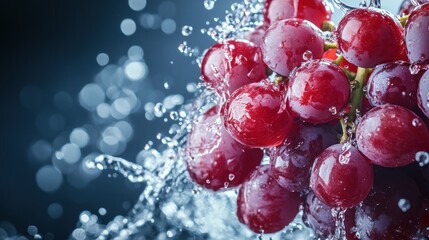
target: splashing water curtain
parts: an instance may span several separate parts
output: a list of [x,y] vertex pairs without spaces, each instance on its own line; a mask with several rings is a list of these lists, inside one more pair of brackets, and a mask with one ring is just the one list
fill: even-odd
[[[88,84],[82,90],[79,97],[82,106],[95,113],[102,119],[107,119],[111,113],[117,121],[112,122],[110,127],[101,131],[100,149],[103,149],[103,144],[114,145],[118,148],[101,155],[94,155],[84,158],[84,167],[90,171],[98,170],[121,175],[132,183],[141,183],[145,188],[130,211],[124,216],[117,216],[105,225],[100,222],[96,213],[82,212],[77,227],[71,235],[75,239],[199,239],[268,239],[272,240],[283,239],[312,239],[316,236],[302,221],[302,208],[292,223],[280,232],[273,234],[255,234],[239,222],[235,215],[238,190],[234,189],[214,193],[202,189],[191,181],[187,173],[184,148],[191,125],[206,109],[223,100],[205,84],[191,84],[187,86],[188,91],[195,94],[195,99],[190,103],[185,103],[181,95],[170,95],[161,103],[146,104],[144,108],[148,119],[169,116],[174,123],[166,134],[162,133],[156,136],[162,146],[157,146],[152,142],[146,145],[137,158],[137,163],[113,156],[122,153],[131,137],[130,126],[123,119],[134,112],[140,102],[135,91],[130,90],[148,74],[141,47],[135,46],[128,53],[130,59],[125,63],[123,73],[117,66],[107,65],[109,58],[104,52],[97,57],[97,62],[104,68],[97,77],[97,84]],[[266,0],[243,0],[243,2],[232,4],[223,21],[215,21],[216,25],[200,30],[217,42],[240,36],[260,26],[264,21],[262,11]],[[345,239],[345,208],[337,208],[332,213],[336,227],[334,239]],[[183,41],[178,48],[185,56],[195,58],[201,63],[200,53],[197,48],[189,47],[187,42]],[[65,158],[60,152],[75,151],[73,146],[89,144],[71,140],[73,144],[53,154],[58,159]],[[333,4],[344,13],[356,8],[347,4],[340,0],[331,0]],[[131,80],[129,85],[123,85],[121,89],[117,88],[115,81],[122,78],[118,74],[123,74]],[[429,161],[428,152],[419,152],[417,157],[421,166],[427,165]],[[180,30],[185,38],[197,31],[192,26],[184,25]],[[216,0],[204,0],[203,4],[208,11],[215,7]],[[380,0],[370,0],[368,6],[377,8],[381,7]],[[409,209],[409,202],[403,198],[400,205],[404,211]],[[82,139],[86,132],[80,129],[74,133],[80,136],[75,139]],[[87,95],[99,96],[99,99],[88,100]],[[309,60],[313,59],[310,51],[304,56]],[[105,97],[111,99],[112,104],[104,104]],[[263,163],[269,161],[267,156],[264,156]],[[360,7],[368,4],[365,2],[360,2]],[[169,88],[168,81],[164,85],[165,89]],[[333,115],[337,114],[336,108],[332,110]],[[417,0],[411,0],[412,3],[418,5]],[[323,33],[327,36],[333,37],[328,33]],[[107,89],[106,96],[103,89]]]

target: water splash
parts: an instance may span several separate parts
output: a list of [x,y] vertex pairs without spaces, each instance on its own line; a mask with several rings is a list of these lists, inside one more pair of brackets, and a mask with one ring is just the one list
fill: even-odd
[[351,6],[347,4],[346,4],[340,0],[332,0],[332,1],[336,7],[342,11],[344,13],[346,13],[356,8]]

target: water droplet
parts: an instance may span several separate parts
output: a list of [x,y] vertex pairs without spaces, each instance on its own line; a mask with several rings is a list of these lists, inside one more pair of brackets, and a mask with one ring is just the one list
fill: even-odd
[[311,51],[309,50],[307,50],[303,53],[303,57],[304,61],[309,61],[313,59],[313,55]]
[[168,90],[170,87],[168,82],[164,82],[164,84],[163,85],[166,90]]
[[174,111],[170,112],[170,118],[173,120],[178,120],[179,118],[179,113],[177,111]]
[[183,36],[187,36],[191,35],[193,31],[193,27],[191,26],[186,25],[182,27],[182,34]]
[[363,0],[359,3],[359,7],[367,7],[367,2],[364,0]]
[[229,180],[232,181],[234,180],[235,176],[234,174],[230,173],[228,177]]
[[329,112],[330,111],[332,115],[336,115],[337,114],[337,110],[335,106],[333,106],[329,108]]
[[419,64],[421,63],[415,62],[417,63],[412,63],[409,68],[411,74],[414,75],[418,74],[422,68],[423,67]]
[[403,198],[399,200],[398,202],[398,206],[403,212],[407,212],[411,207],[411,205],[409,201],[409,200]]
[[212,10],[214,7],[216,0],[204,0],[204,7],[208,10]]
[[412,124],[414,127],[418,127],[422,125],[421,121],[417,118],[415,118],[412,120]]
[[420,151],[416,153],[415,158],[416,160],[419,164],[419,166],[423,167],[429,164],[429,153],[424,151]]

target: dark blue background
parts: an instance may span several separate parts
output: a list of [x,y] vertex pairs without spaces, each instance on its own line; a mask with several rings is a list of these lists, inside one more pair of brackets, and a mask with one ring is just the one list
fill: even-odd
[[[142,12],[157,13],[158,5],[163,1],[149,0],[145,9],[141,12],[132,11],[128,5],[128,1],[75,0],[71,1],[51,0],[22,1],[2,0],[0,5],[1,46],[0,77],[1,81],[0,92],[0,222],[5,221],[14,224],[19,233],[29,237],[26,230],[29,225],[37,226],[41,234],[52,233],[56,239],[66,239],[76,226],[80,212],[84,210],[95,212],[101,207],[107,208],[107,215],[100,219],[105,222],[117,215],[128,213],[121,207],[124,201],[134,203],[141,191],[140,185],[129,184],[122,178],[109,178],[104,174],[83,189],[75,189],[65,181],[58,191],[51,193],[44,192],[38,188],[35,179],[35,174],[40,165],[31,160],[28,149],[33,142],[40,139],[53,139],[59,132],[36,128],[35,118],[42,112],[60,112],[65,118],[65,130],[70,130],[88,121],[89,113],[79,106],[77,99],[80,89],[86,84],[92,82],[95,75],[101,68],[94,60],[98,53],[105,52],[109,54],[111,62],[116,62],[121,56],[126,55],[128,48],[133,45],[139,45],[143,47],[153,86],[163,92],[162,83],[156,79],[166,74],[174,79],[168,93],[183,93],[188,99],[191,95],[185,93],[185,83],[198,81],[199,71],[197,66],[191,64],[192,59],[185,57],[178,52],[177,47],[184,39],[204,50],[213,41],[198,32],[205,25],[205,21],[221,15],[230,1],[220,1],[213,11],[204,10],[202,1],[190,0],[175,1],[177,10],[173,18],[178,25],[175,34],[167,35],[160,30],[147,30],[138,25],[136,33],[128,38],[122,34],[119,25],[124,18],[131,18],[138,22],[138,18]],[[146,141],[154,138],[157,132],[166,128],[166,124],[146,121],[143,112],[133,115],[131,120],[135,128],[135,134],[122,157],[133,159]],[[67,91],[73,98],[72,105],[66,110],[56,109],[52,99],[58,91]],[[30,85],[40,90],[29,106],[23,106],[19,98],[22,89]],[[64,213],[60,219],[54,220],[47,215],[47,207],[55,201],[63,205]],[[182,25],[193,25],[194,33],[186,39],[181,34]]]

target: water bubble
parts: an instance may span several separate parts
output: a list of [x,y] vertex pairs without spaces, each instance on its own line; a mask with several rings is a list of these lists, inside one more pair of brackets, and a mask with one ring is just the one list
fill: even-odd
[[366,0],[362,0],[359,4],[359,7],[364,8],[362,7],[367,7],[367,3]]
[[127,18],[122,21],[120,25],[120,28],[122,32],[125,36],[129,36],[135,33],[136,29],[136,22],[135,24],[134,20]]
[[168,82],[164,82],[163,86],[165,87],[163,88],[167,90],[170,89],[169,83]]
[[403,212],[407,212],[411,207],[411,204],[409,200],[407,199],[401,198],[398,202],[398,206]]
[[235,176],[234,174],[230,173],[228,177],[229,180],[232,181],[234,180]]
[[108,64],[109,62],[109,55],[105,53],[99,53],[96,58],[97,63],[101,66],[104,66]]
[[304,61],[311,61],[313,59],[313,55],[311,51],[310,50],[306,50],[303,54],[303,57]]
[[146,0],[129,0],[128,3],[130,8],[135,11],[139,11],[143,10],[146,6],[147,2]]
[[412,121],[412,126],[417,127],[422,125],[421,121],[417,118],[414,118]]
[[61,205],[57,203],[53,203],[49,205],[47,211],[48,211],[48,215],[53,219],[60,219],[63,214],[63,209],[62,205]]
[[144,53],[143,49],[139,46],[136,45],[132,46],[128,49],[128,55],[129,59],[134,61],[138,61],[142,59],[143,59]]
[[29,227],[28,225],[27,231],[29,235],[33,236],[37,234],[38,232],[38,228],[36,226],[32,225],[30,225]]
[[186,25],[182,27],[182,34],[183,36],[187,36],[191,35],[193,31],[193,27],[188,25]]
[[409,70],[412,75],[417,75],[423,68],[421,64],[417,62],[416,63],[412,63],[409,67]]
[[104,208],[99,208],[98,211],[98,213],[102,216],[106,215],[107,214],[107,210]]
[[55,191],[61,186],[63,179],[62,174],[55,168],[51,165],[49,165],[41,168],[37,171],[36,176],[36,181],[40,189],[41,189],[46,192],[51,192]]
[[96,109],[97,106],[103,102],[104,102],[105,98],[105,94],[103,89],[98,85],[93,83],[92,83],[85,85],[82,89],[79,94],[79,101],[82,106],[88,110],[92,111]]
[[133,81],[137,81],[143,79],[147,74],[147,68],[146,64],[140,61],[130,61],[132,62],[128,62],[125,66],[125,73],[128,78]]
[[420,151],[416,153],[415,158],[419,165],[419,166],[423,167],[429,164],[429,153],[424,151]]
[[30,149],[31,154],[38,160],[40,160],[40,161],[49,159],[52,153],[52,147],[48,142],[43,140],[39,140],[32,145]]
[[161,24],[161,29],[164,33],[169,34],[171,34],[175,32],[176,28],[176,22],[172,19],[168,18],[164,20],[163,20]]
[[70,142],[82,148],[88,145],[90,139],[88,134],[86,130],[83,128],[75,128],[70,134],[69,138]]
[[177,111],[173,111],[171,112],[170,113],[170,118],[175,121],[176,120],[180,119],[179,118],[179,113]]
[[204,6],[207,10],[211,10],[213,9],[216,2],[216,0],[204,0]]

